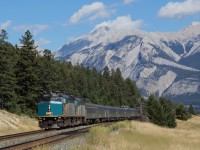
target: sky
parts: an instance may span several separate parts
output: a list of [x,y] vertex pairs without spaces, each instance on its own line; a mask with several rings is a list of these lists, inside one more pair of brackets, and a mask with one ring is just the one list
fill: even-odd
[[200,0],[103,0],[99,1],[91,0],[0,0],[0,30],[5,29],[8,33],[9,41],[13,44],[20,44],[19,40],[27,29],[33,34],[33,38],[40,49],[48,49],[53,52],[57,50],[66,43],[82,35],[89,33],[100,26],[105,25],[119,30],[126,29],[138,29],[150,32],[175,32],[180,30],[194,22],[200,22]]

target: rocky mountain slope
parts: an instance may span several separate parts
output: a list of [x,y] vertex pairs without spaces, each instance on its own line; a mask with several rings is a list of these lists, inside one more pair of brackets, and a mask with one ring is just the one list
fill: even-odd
[[180,101],[188,103],[200,103],[200,22],[195,22],[178,32],[170,32],[166,33],[154,32],[147,32],[139,30],[129,30],[117,31],[107,26],[101,26],[89,34],[80,37],[66,44],[54,54],[56,59],[66,61],[70,61],[74,64],[83,64],[84,66],[95,67],[101,72],[106,65],[110,68],[120,68],[124,78],[130,78],[134,80],[138,86],[143,96],[147,96],[152,93],[170,98],[176,102]]

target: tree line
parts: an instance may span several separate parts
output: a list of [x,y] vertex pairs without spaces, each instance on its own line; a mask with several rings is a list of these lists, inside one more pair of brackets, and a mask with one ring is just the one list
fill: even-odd
[[129,79],[123,79],[119,69],[114,70],[110,70],[106,66],[102,74],[94,68],[85,68],[80,65],[72,66],[71,62],[60,62],[55,60],[50,50],[44,49],[42,56],[38,51],[30,31],[26,31],[23,36],[19,39],[20,43],[20,46],[15,45],[15,46],[8,42],[8,36],[6,31],[2,30],[0,34],[0,98],[0,103],[1,107],[11,112],[19,114],[23,113],[33,117],[37,117],[37,104],[43,91],[58,91],[72,95],[76,97],[84,98],[86,102],[114,106],[119,106],[126,105],[131,107],[135,107],[139,105],[140,98],[140,94],[136,85],[135,82]]

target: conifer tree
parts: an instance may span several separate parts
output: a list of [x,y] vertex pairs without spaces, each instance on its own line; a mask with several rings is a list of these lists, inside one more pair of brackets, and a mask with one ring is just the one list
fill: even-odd
[[109,79],[110,75],[110,71],[107,65],[104,69],[103,74],[103,76],[107,79]]
[[181,103],[177,105],[176,108],[176,115],[177,119],[181,120],[185,120],[185,121],[189,119],[190,117],[191,119],[191,114],[187,111],[186,107]]
[[147,111],[149,116],[150,121],[161,126],[166,126],[172,128],[176,127],[175,114],[172,103],[168,100],[165,100],[167,99],[161,97],[158,101],[154,95],[150,95],[147,101]]
[[34,116],[36,113],[36,109],[38,98],[38,94],[41,90],[39,86],[38,85],[38,76],[37,72],[38,68],[37,53],[37,49],[36,51],[37,46],[35,46],[35,43],[32,37],[33,37],[29,30],[25,32],[25,33],[20,40],[20,41],[22,45],[20,48],[18,48],[19,59],[17,65],[17,73],[16,71],[17,79],[17,83],[19,86],[18,93],[20,100],[22,111]]
[[192,104],[190,104],[188,110],[189,113],[193,115],[197,114],[195,112]]
[[176,119],[175,115],[175,111],[173,107],[173,103],[172,105],[171,101],[168,100],[163,97],[161,97],[160,96],[159,101],[163,108],[163,113],[164,111],[162,118],[162,123],[164,126],[168,126],[168,127],[172,128],[176,127],[176,122],[175,118]]
[[140,121],[145,122],[149,122],[150,121],[148,117],[147,107],[145,102],[144,98],[141,98],[139,109],[140,115]]
[[16,82],[15,70],[16,58],[15,49],[11,44],[6,41],[8,37],[7,34],[8,33],[4,30],[2,30],[0,34],[0,104],[2,109],[6,109],[9,111],[18,113],[21,112],[17,109],[19,109],[17,106],[17,96],[15,91],[17,87]]

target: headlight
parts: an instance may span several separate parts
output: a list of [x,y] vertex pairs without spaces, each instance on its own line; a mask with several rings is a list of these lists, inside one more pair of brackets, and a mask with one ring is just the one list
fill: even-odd
[[51,109],[51,106],[49,104],[48,106],[48,110],[50,113]]

